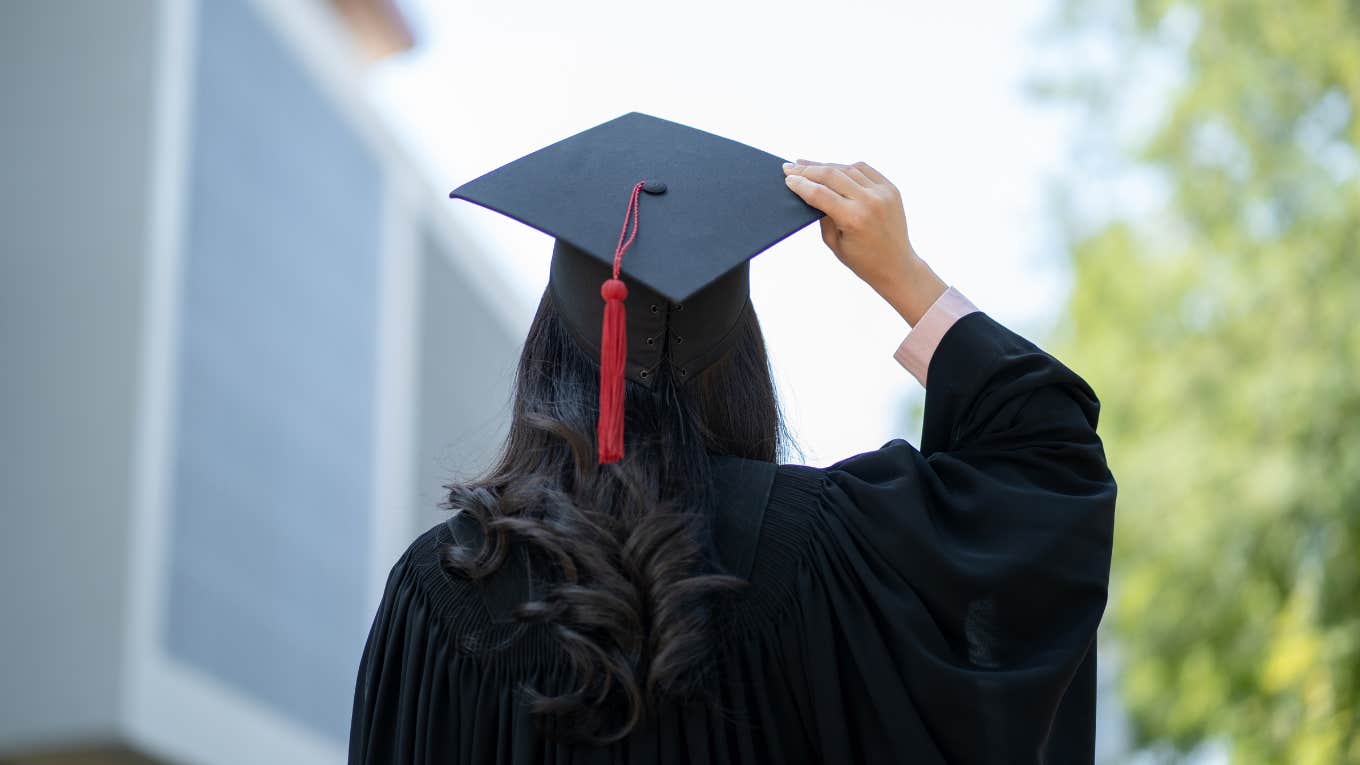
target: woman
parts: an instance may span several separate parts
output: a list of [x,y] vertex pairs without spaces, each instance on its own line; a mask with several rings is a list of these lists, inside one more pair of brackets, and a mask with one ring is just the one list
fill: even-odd
[[[630,372],[621,398],[627,453],[615,460],[601,453],[601,367],[592,341],[567,320],[573,298],[557,287],[546,290],[520,358],[510,433],[498,464],[482,479],[448,487],[453,518],[424,533],[394,565],[362,658],[355,695],[349,760],[356,763],[857,762],[1080,762],[1094,759],[1095,630],[1106,600],[1115,489],[1096,430],[1098,401],[1086,383],[1051,356],[993,321],[939,279],[911,247],[899,193],[867,164],[841,165],[800,160],[784,167],[786,188],[818,213],[826,246],[913,327],[895,356],[927,389],[921,450],[900,439],[824,468],[776,463],[781,429],[758,320],[745,301],[716,360],[682,367],[666,352],[648,377]],[[657,218],[642,202],[643,229]],[[639,221],[636,187],[628,211]]]

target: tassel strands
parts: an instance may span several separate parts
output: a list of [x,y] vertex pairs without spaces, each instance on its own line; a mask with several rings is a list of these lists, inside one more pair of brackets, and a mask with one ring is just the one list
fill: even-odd
[[[639,181],[632,189],[614,256],[612,276],[601,285],[601,295],[605,302],[601,341],[599,414],[597,428],[598,458],[600,465],[616,462],[624,455],[624,374],[626,366],[627,345],[625,300],[628,294],[627,287],[620,278],[621,257],[636,238],[638,226],[639,195],[646,183]],[[630,220],[633,228],[629,233]]]

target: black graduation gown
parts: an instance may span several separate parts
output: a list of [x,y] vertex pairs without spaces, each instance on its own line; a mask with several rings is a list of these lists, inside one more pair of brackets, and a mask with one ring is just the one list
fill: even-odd
[[[943,337],[930,363],[921,450],[900,439],[824,468],[721,459],[725,499],[713,522],[722,564],[748,573],[751,585],[725,614],[716,646],[722,687],[719,707],[670,705],[615,745],[600,749],[539,738],[531,714],[516,702],[515,684],[524,678],[548,690],[563,688],[564,663],[541,624],[517,637],[505,618],[516,584],[480,588],[444,573],[435,560],[435,546],[459,533],[452,519],[423,533],[393,566],[361,660],[356,685],[349,750],[351,763],[496,763],[1091,762],[1094,748],[1096,632],[1106,601],[1116,488],[1096,432],[1098,400],[1085,382],[1048,354],[979,312],[960,318]],[[490,653],[470,636],[488,630],[508,645]]]

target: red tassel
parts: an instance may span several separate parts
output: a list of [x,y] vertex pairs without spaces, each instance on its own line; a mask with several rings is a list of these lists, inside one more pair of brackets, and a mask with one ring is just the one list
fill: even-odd
[[628,292],[626,285],[620,280],[611,278],[603,283],[601,293],[605,300],[601,345],[600,404],[597,439],[600,464],[609,464],[623,457],[624,406],[624,375],[627,349],[625,300]]
[[[613,263],[612,277],[602,284],[601,294],[605,301],[601,342],[599,415],[597,427],[598,459],[601,465],[619,461],[624,456],[624,377],[627,349],[625,300],[628,293],[627,287],[619,278],[622,255],[636,237],[638,221],[638,195],[645,182],[638,182],[632,189]],[[625,239],[631,218],[633,225],[632,234]]]

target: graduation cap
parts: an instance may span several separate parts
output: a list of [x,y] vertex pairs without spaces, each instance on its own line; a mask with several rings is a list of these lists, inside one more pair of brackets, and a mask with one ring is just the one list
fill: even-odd
[[822,216],[786,187],[781,157],[687,126],[634,111],[564,139],[459,186],[450,195],[494,210],[555,237],[548,289],[574,338],[588,352],[600,356],[599,462],[616,462],[623,454],[623,377],[650,386],[664,357],[682,383],[721,358],[736,334],[731,331],[749,307],[749,259]]

